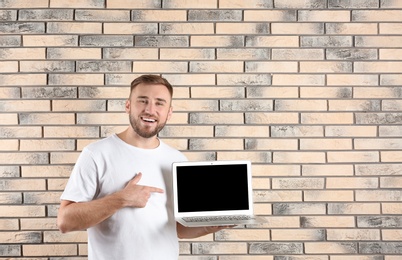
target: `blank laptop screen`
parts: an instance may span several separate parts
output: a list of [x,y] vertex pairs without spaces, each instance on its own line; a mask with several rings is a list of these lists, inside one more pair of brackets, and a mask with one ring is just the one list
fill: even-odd
[[249,209],[247,170],[247,164],[238,164],[234,165],[210,165],[188,166],[177,166],[177,180],[178,212],[184,213],[187,212],[214,211],[245,210]]

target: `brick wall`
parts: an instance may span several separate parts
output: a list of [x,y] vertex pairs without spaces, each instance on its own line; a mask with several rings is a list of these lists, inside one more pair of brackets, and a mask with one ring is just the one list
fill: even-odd
[[174,116],[160,135],[168,143],[183,151],[192,160],[250,159],[253,163],[254,187],[256,213],[266,216],[269,221],[266,225],[231,229],[198,239],[181,241],[181,260],[397,260],[402,254],[402,57],[402,0],[216,0],[0,0],[0,257],[11,259],[87,259],[86,231],[63,234],[57,231],[55,221],[60,196],[79,153],[85,145],[126,128],[128,120],[123,107],[130,81],[138,75],[147,73],[164,75],[175,87]]

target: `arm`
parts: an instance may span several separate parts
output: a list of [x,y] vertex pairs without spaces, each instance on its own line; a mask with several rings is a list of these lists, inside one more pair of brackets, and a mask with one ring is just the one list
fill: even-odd
[[235,227],[233,226],[217,226],[197,227],[186,227],[182,225],[179,223],[177,223],[177,232],[178,238],[182,239],[185,238],[195,238],[207,235],[207,234],[214,233],[223,229]]
[[163,193],[163,190],[155,187],[137,185],[143,174],[139,173],[122,190],[99,199],[87,202],[74,202],[65,200],[61,202],[57,219],[57,223],[59,230],[63,233],[73,231],[86,229],[100,223],[111,216],[120,209],[126,207],[136,207],[141,208],[146,206],[149,198],[153,192]]

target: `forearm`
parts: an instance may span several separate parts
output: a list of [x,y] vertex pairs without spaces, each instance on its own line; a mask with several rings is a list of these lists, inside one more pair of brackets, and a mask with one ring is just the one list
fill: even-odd
[[120,197],[115,193],[99,199],[87,202],[73,203],[75,202],[70,203],[65,201],[63,201],[59,210],[57,221],[58,227],[62,233],[73,231],[82,230],[86,229],[100,223],[111,216],[117,211],[123,207],[124,207],[123,203]]
[[177,231],[178,237],[182,239],[185,238],[189,239],[194,238],[200,237],[208,234],[209,233],[205,227],[185,227],[178,223],[177,224]]

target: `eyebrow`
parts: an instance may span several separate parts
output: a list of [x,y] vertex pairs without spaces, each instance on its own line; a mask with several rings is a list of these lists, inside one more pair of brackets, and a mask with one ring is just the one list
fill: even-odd
[[[156,98],[157,101],[167,103],[167,101],[165,99],[161,98]],[[137,99],[149,99],[149,97],[147,96],[138,96]]]

